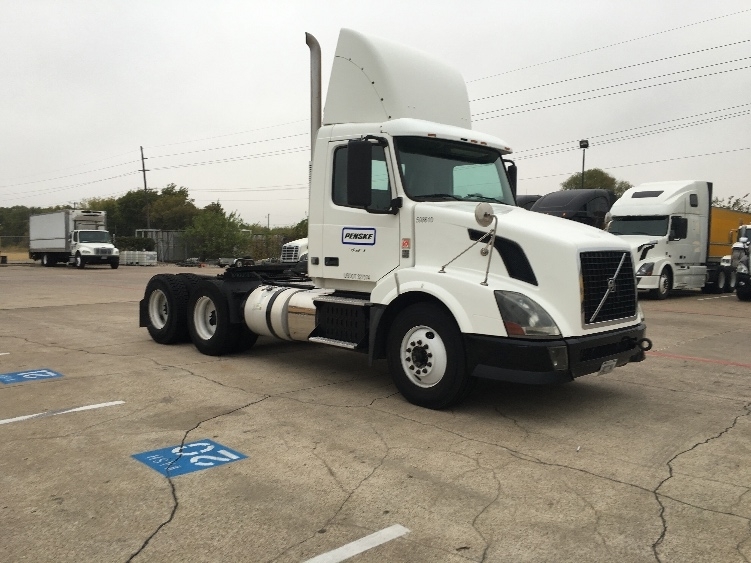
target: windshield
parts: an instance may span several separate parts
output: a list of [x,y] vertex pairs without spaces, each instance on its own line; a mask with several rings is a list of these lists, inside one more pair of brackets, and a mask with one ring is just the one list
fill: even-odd
[[110,234],[106,231],[79,231],[79,242],[84,243],[111,243]]
[[396,137],[395,146],[405,191],[407,196],[414,200],[421,201],[459,200],[468,201],[487,201],[515,205],[500,153],[496,150],[485,146],[471,145],[467,143],[420,137]]
[[660,236],[665,236],[668,231],[668,216],[630,216],[616,217],[613,218],[607,230],[615,235],[637,235]]

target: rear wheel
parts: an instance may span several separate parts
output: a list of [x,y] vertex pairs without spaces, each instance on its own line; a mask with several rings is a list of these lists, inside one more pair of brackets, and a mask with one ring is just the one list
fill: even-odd
[[388,336],[387,351],[389,367],[396,386],[408,401],[419,406],[434,409],[446,408],[463,400],[474,386],[477,380],[466,373],[465,354],[460,331],[450,314],[433,304],[421,303],[408,307],[397,316],[392,325]]
[[41,264],[46,267],[50,267],[54,265],[55,261],[51,258],[49,254],[45,253],[42,256],[41,260]]
[[214,356],[219,356],[248,349],[257,341],[257,335],[248,330],[244,324],[234,324],[230,322],[230,316],[229,305],[225,296],[219,287],[210,280],[201,280],[192,292],[189,300],[188,311],[188,327],[191,340],[199,351],[204,354]]
[[162,344],[172,344],[188,340],[188,334],[186,316],[188,297],[185,287],[174,274],[160,274],[153,277],[146,286],[144,298],[147,302],[149,323],[147,329],[153,340]]

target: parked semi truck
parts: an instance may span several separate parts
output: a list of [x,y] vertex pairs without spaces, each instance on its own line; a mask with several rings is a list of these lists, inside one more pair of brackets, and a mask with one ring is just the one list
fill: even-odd
[[30,244],[29,249],[29,257],[34,260],[40,260],[43,266],[53,266],[57,263],[67,263],[83,269],[87,264],[109,264],[112,269],[119,268],[119,250],[114,246],[110,234],[106,229],[106,211],[67,209],[60,211],[30,216],[29,229]]
[[673,289],[688,289],[718,292],[732,291],[736,283],[735,266],[731,264],[732,243],[737,239],[739,226],[751,221],[751,214],[739,212],[712,206],[712,183],[704,181],[669,181],[643,184],[627,190],[611,209],[610,232],[623,237],[634,249],[637,268],[638,289],[648,291],[657,299],[665,299]]
[[547,194],[539,198],[529,209],[533,211],[561,217],[602,229],[606,226],[606,216],[616,199],[613,192],[603,189],[571,189],[569,190],[561,190]]
[[307,34],[313,70],[312,153],[309,208],[308,275],[296,275],[284,264],[231,268],[213,279],[187,274],[153,276],[140,303],[140,323],[156,342],[168,344],[189,338],[201,353],[219,355],[250,348],[259,335],[331,346],[368,355],[369,360],[386,359],[397,388],[411,403],[430,408],[443,408],[463,400],[478,377],[537,384],[569,381],[589,373],[607,373],[616,367],[642,360],[651,346],[638,302],[630,245],[618,237],[580,224],[523,210],[515,205],[516,166],[507,158],[512,149],[501,139],[472,130],[466,85],[458,71],[423,53],[343,28],[339,37],[321,124],[318,43]]

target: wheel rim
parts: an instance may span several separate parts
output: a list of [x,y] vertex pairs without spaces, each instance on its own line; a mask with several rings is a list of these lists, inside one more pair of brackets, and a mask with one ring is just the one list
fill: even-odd
[[722,289],[724,289],[724,288],[726,284],[726,277],[725,272],[720,272],[718,276],[718,287]]
[[167,323],[169,315],[169,304],[166,296],[162,290],[156,289],[158,290],[153,291],[149,299],[149,317],[152,324],[158,330],[162,329]]
[[729,286],[731,290],[736,288],[737,281],[737,277],[736,272],[732,272],[730,276],[730,284]]
[[410,382],[419,387],[424,388],[432,387],[439,383],[446,373],[447,361],[447,353],[445,344],[436,331],[426,326],[417,326],[407,332],[401,342],[400,353],[402,367]]
[[209,340],[215,335],[217,322],[216,315],[216,308],[214,303],[208,296],[201,296],[196,302],[193,314],[194,326],[199,337],[203,340]]
[[666,294],[669,290],[669,277],[667,273],[662,273],[660,277],[660,285],[659,289],[661,294]]

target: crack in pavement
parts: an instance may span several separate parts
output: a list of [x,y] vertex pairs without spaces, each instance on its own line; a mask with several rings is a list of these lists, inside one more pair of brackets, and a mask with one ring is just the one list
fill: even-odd
[[[168,475],[166,476],[170,486],[173,505],[169,516],[164,522],[160,523],[154,531],[147,537],[138,550],[133,553],[126,561],[129,563],[139,556],[149,544],[159,533],[163,529],[172,522],[179,506],[179,500],[173,478]],[[190,433],[196,430],[204,423],[232,414],[241,410],[260,403],[271,397],[267,395],[260,399],[208,418],[198,422],[195,426],[185,432],[180,444],[180,448],[184,447]],[[177,461],[177,458],[166,467]]]
[[668,530],[667,520],[665,516],[665,505],[662,503],[660,489],[666,482],[673,478],[674,474],[672,465],[679,457],[688,453],[700,447],[720,438],[734,428],[740,419],[751,414],[751,403],[747,403],[743,408],[746,412],[735,417],[732,423],[727,427],[715,435],[696,443],[689,448],[676,454],[667,461],[667,465],[669,473],[667,477],[661,481],[653,491],[654,496],[660,508],[659,512],[659,516],[662,523],[662,529],[659,536],[652,545],[652,550],[656,561],[661,562],[662,560],[659,554],[659,548],[664,540]]

